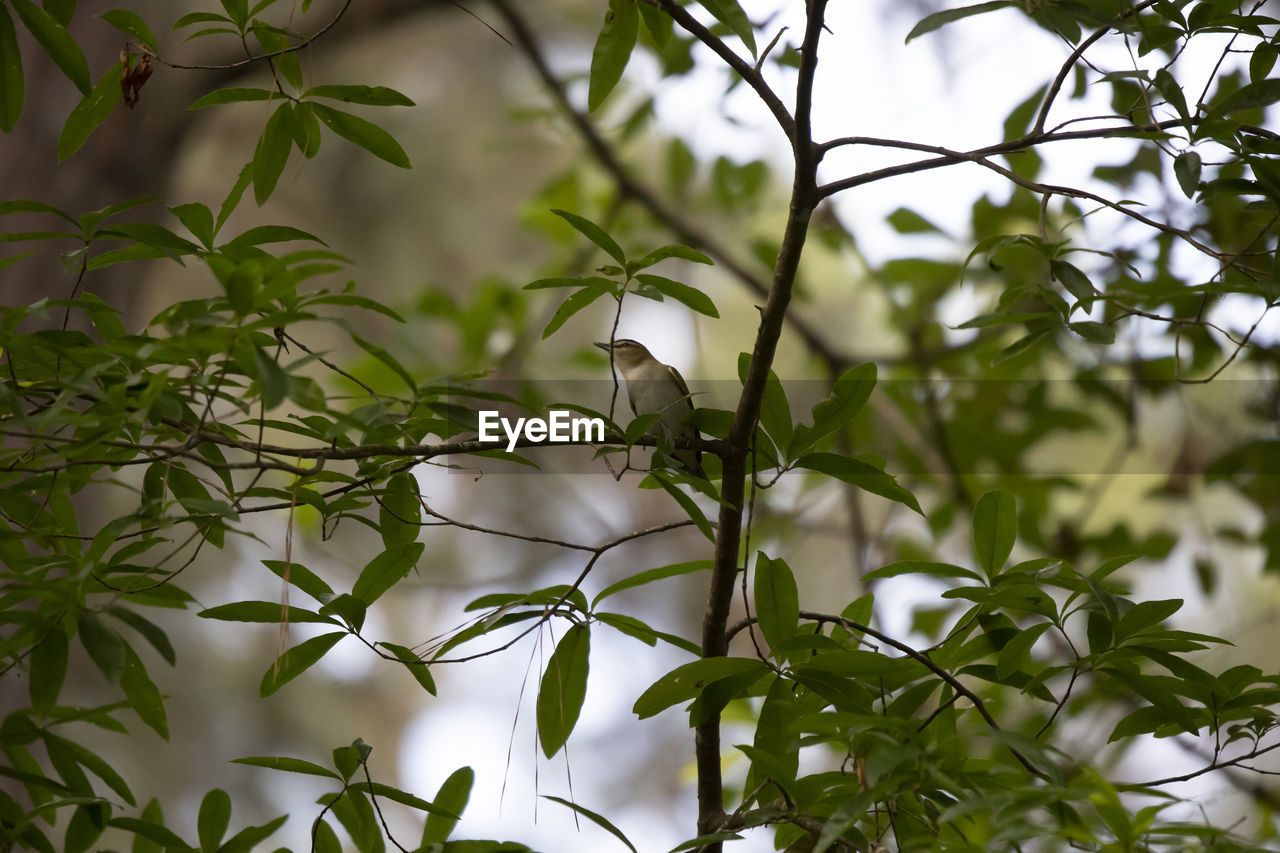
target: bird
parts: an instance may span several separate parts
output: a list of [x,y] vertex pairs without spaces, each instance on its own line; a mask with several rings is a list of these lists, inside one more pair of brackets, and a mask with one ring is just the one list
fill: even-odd
[[[595,342],[595,346],[611,353],[611,362],[616,365],[626,383],[630,407],[636,416],[660,412],[660,419],[648,433],[655,436],[659,424],[673,437],[685,439],[697,439],[697,430],[691,425],[682,423],[684,416],[694,408],[688,386],[676,368],[659,362],[645,346],[634,340],[622,338],[606,342]],[[677,448],[672,455],[688,473],[698,477],[705,477],[700,461],[701,451]]]

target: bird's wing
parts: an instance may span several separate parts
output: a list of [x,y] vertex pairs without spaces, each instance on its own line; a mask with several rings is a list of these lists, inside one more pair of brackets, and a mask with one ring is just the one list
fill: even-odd
[[666,365],[667,370],[676,383],[680,391],[690,410],[694,408],[690,392],[686,382],[676,368],[670,365]]

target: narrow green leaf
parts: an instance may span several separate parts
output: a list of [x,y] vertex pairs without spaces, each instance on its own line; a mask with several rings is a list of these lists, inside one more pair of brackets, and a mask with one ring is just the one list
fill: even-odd
[[886,217],[888,224],[898,233],[903,234],[936,233],[943,233],[940,228],[917,212],[904,207],[900,207]]
[[795,464],[800,467],[817,471],[834,477],[869,492],[903,504],[919,514],[924,515],[916,498],[907,490],[898,484],[893,476],[867,461],[830,453],[812,453],[801,457]]
[[288,815],[281,815],[265,824],[243,828],[218,848],[218,853],[250,853],[263,841],[271,835],[286,822]]
[[124,668],[126,643],[117,632],[105,624],[96,613],[87,611],[82,613],[78,621],[78,636],[86,651],[105,678],[112,683],[118,682]]
[[127,34],[132,36],[148,48],[153,54],[158,52],[156,37],[144,19],[135,12],[123,9],[114,9],[103,13],[100,17],[114,27]]
[[551,209],[552,213],[560,217],[602,249],[619,263],[625,266],[626,262],[626,256],[620,246],[598,225],[582,216],[560,209]]
[[762,552],[757,557],[754,582],[754,597],[758,624],[767,644],[776,657],[776,651],[795,634],[799,623],[798,590],[794,576],[784,560],[772,558]]
[[322,658],[333,646],[348,634],[344,631],[329,633],[309,639],[285,651],[278,661],[279,669],[274,665],[265,672],[260,685],[260,696],[264,698],[271,695]]
[[168,739],[167,719],[161,694],[147,673],[144,666],[132,648],[125,646],[125,663],[120,682],[126,698],[141,720],[163,738]]
[[586,693],[589,665],[590,633],[586,624],[575,624],[563,636],[549,660],[541,681],[536,710],[538,737],[545,756],[549,758],[558,753],[576,725]]
[[302,98],[318,97],[337,100],[349,103],[380,106],[415,106],[414,102],[406,96],[391,88],[379,86],[375,87],[360,85],[325,85],[312,88],[303,93]]
[[416,564],[425,549],[425,544],[420,542],[413,542],[384,550],[369,562],[362,570],[352,590],[353,596],[368,605],[374,602],[397,582],[407,575]]
[[624,634],[640,641],[649,646],[656,646],[657,641],[661,640],[693,655],[700,655],[700,646],[685,638],[658,630],[636,618],[622,614],[601,611],[593,614],[594,618],[601,623],[614,628]]
[[[646,253],[642,258],[631,263],[628,271],[633,274],[668,258],[676,258],[706,265],[714,265],[714,261],[709,257],[701,252],[686,246],[677,244],[670,244]],[[638,3],[641,8],[646,8],[646,4]]]
[[636,279],[697,312],[715,318],[719,318],[719,313],[711,299],[701,291],[688,285],[654,274],[641,273],[636,275]]
[[635,45],[638,32],[639,14],[634,0],[610,0],[603,24],[593,48],[589,77],[588,110],[593,112],[600,106],[617,85],[628,62]]
[[123,64],[117,61],[98,81],[90,92],[70,112],[61,132],[57,145],[58,162],[65,160],[81,148],[92,132],[110,116],[121,96],[120,80],[123,73]]
[[170,665],[174,665],[176,661],[176,653],[166,633],[160,627],[133,611],[118,605],[109,605],[104,610],[109,614],[142,635]]
[[266,409],[270,410],[281,404],[287,397],[289,384],[288,375],[273,357],[267,354],[262,347],[254,347],[258,375],[257,376],[262,402]]
[[222,227],[228,218],[238,205],[245,191],[252,182],[253,163],[249,162],[242,168],[235,183],[220,208],[215,225],[215,235]]
[[86,97],[93,90],[90,72],[84,55],[76,41],[58,21],[44,9],[27,0],[10,0],[14,10],[33,36],[58,66]]
[[364,350],[390,369],[408,386],[409,390],[416,393],[417,385],[412,376],[407,370],[397,359],[384,349],[358,336],[353,335],[352,340]]
[[542,332],[542,339],[546,339],[561,327],[569,319],[604,295],[612,292],[600,286],[585,287],[566,298],[558,308]]
[[47,713],[55,705],[66,675],[69,647],[68,639],[61,627],[55,624],[51,626],[45,636],[33,649],[30,655],[30,667],[28,677],[28,687],[33,708],[40,713]]
[[431,695],[436,695],[436,685],[427,665],[421,658],[410,649],[404,646],[387,642],[377,643],[392,652],[399,660],[405,663],[406,668],[418,683]]
[[293,108],[288,102],[279,105],[268,121],[258,141],[253,161],[253,181],[255,200],[260,207],[270,196],[288,160],[293,144]]
[[25,82],[21,56],[13,21],[6,6],[0,5],[0,130],[7,133],[13,130],[22,110],[24,98]]
[[268,101],[277,96],[274,91],[260,88],[229,87],[215,90],[206,94],[198,99],[189,106],[187,110],[198,110],[217,105],[240,102]]
[[[121,829],[168,849],[183,850],[189,849],[188,845],[178,836],[165,827],[150,820],[145,820],[127,817],[118,817],[110,820],[107,825]],[[137,849],[137,841],[134,848]]]
[[709,521],[701,510],[689,495],[682,491],[663,473],[651,470],[650,475],[668,494],[672,496],[707,539],[712,542],[716,541],[714,532]]
[[598,593],[592,600],[591,605],[593,609],[600,602],[606,598],[624,590],[648,584],[655,581],[670,577],[711,569],[713,565],[712,561],[707,559],[679,563],[642,571],[623,580],[610,585]]
[[131,806],[135,804],[135,799],[126,782],[110,764],[96,753],[76,742],[55,736],[47,732],[43,735],[46,740],[56,739],[60,748],[66,752],[74,761],[95,775]]
[[993,0],[993,2],[985,2],[969,6],[941,11],[927,16],[915,25],[904,40],[908,42],[917,37],[936,30],[945,25],[964,18],[997,10],[1002,8],[1014,6],[1013,0]]
[[[433,800],[436,805],[458,815],[463,813],[468,802],[475,777],[473,769],[465,766],[454,771],[441,786]],[[448,818],[436,813],[428,813],[420,843],[420,848],[447,841],[458,822],[456,819]]]
[[337,780],[341,778],[337,773],[327,768],[303,759],[274,756],[253,756],[234,759],[230,762],[287,772],[324,777]]
[[633,853],[638,853],[636,848],[618,828],[601,815],[578,804],[552,795],[540,795],[545,799],[550,800],[565,806],[596,824],[607,831],[622,842]]
[[665,675],[644,691],[634,704],[633,710],[640,719],[648,718],[676,704],[693,699],[698,696],[710,685],[722,680],[753,674],[763,677],[771,672],[764,662],[754,658],[724,657],[713,657],[698,660],[678,667]]
[[308,569],[300,564],[278,560],[262,560],[263,565],[279,577],[283,579],[287,578],[288,582],[302,591],[321,604],[327,603],[334,595],[334,591],[325,581]]
[[972,570],[951,564],[923,561],[908,560],[892,563],[871,572],[863,576],[864,581],[877,580],[907,574],[920,574],[938,577],[962,577],[978,581],[982,579],[980,575]]
[[868,363],[849,368],[838,377],[829,395],[813,407],[811,414],[813,419],[812,426],[800,424],[794,431],[787,455],[791,458],[801,455],[812,449],[822,439],[847,426],[866,404],[877,382],[877,372],[875,363]]
[[737,36],[741,39],[754,58],[757,52],[753,29],[750,21],[737,0],[700,0],[701,4],[718,20],[726,25]]
[[225,246],[234,247],[254,246],[271,243],[298,241],[307,241],[314,242],[327,246],[320,238],[306,231],[291,226],[277,225],[264,225],[250,228],[226,243]]
[[411,168],[411,163],[407,155],[395,139],[386,131],[377,125],[357,116],[317,103],[313,103],[313,108],[317,117],[334,132],[382,159],[396,166],[407,169]]
[[285,609],[279,602],[263,601],[241,601],[213,607],[200,611],[197,615],[201,618],[232,622],[277,624],[282,623],[296,624],[307,623],[319,623],[340,626],[338,620],[303,608],[290,605]]
[[973,512],[973,523],[974,545],[979,563],[989,578],[994,578],[1004,566],[1012,550],[1017,534],[1016,504],[1012,495],[1001,490],[985,493],[978,501]]
[[201,850],[210,853],[216,851],[224,836],[229,825],[232,807],[229,795],[222,789],[214,788],[208,792],[202,800],[197,819],[198,834]]
[[1024,660],[1028,658],[1030,649],[1043,633],[1052,627],[1052,623],[1044,622],[1018,632],[1015,636],[1010,639],[1000,651],[997,659],[996,670],[997,678],[1006,679],[1021,668]]

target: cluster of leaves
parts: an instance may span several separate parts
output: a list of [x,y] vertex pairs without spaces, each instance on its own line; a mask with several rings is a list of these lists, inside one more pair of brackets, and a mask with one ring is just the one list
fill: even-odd
[[[66,296],[0,307],[0,433],[0,678],[27,677],[30,702],[0,722],[1,770],[26,799],[0,790],[0,848],[87,850],[110,828],[135,835],[138,849],[248,850],[278,830],[284,816],[227,837],[232,799],[218,788],[204,796],[191,845],[153,799],[139,810],[131,786],[79,731],[129,732],[127,713],[167,738],[166,705],[146,648],[176,666],[174,644],[145,608],[187,609],[194,601],[180,578],[208,544],[221,549],[258,514],[314,511],[326,536],[344,519],[377,529],[382,545],[345,592],[287,554],[263,565],[313,604],[234,601],[198,613],[215,622],[324,625],[324,631],[291,647],[262,675],[260,695],[273,695],[351,636],[436,694],[431,668],[497,652],[559,620],[567,623],[540,679],[535,727],[545,756],[560,754],[575,728],[588,691],[592,633],[607,628],[654,647],[660,641],[695,656],[643,691],[633,707],[641,720],[683,703],[699,740],[700,835],[677,849],[711,849],[763,826],[787,849],[1012,849],[1044,837],[1090,849],[1264,849],[1205,822],[1163,818],[1175,778],[1116,781],[1061,733],[1064,718],[1095,720],[1122,749],[1148,736],[1213,742],[1202,771],[1241,767],[1275,748],[1280,677],[1244,663],[1214,675],[1195,661],[1217,638],[1169,627],[1181,600],[1138,601],[1117,575],[1137,557],[1167,554],[1171,541],[1140,541],[1126,528],[1096,536],[1061,522],[1051,509],[1057,493],[1078,488],[1068,477],[1021,480],[1037,447],[1071,430],[1104,428],[1077,399],[1053,404],[1045,368],[1065,364],[1077,388],[1124,414],[1135,405],[1121,384],[1151,378],[1166,384],[1239,361],[1266,368],[1276,357],[1207,319],[1211,300],[1234,294],[1273,307],[1280,150],[1262,115],[1276,101],[1274,20],[1219,0],[1031,4],[1030,17],[1075,47],[1061,74],[1010,115],[1004,141],[972,153],[900,142],[929,159],[818,186],[814,153],[870,141],[803,139],[811,117],[790,114],[766,81],[766,69],[812,85],[825,3],[811,0],[804,44],[769,45],[735,1],[611,0],[591,56],[588,109],[613,103],[633,52],[652,50],[667,80],[692,70],[691,52],[707,48],[759,95],[797,151],[797,186],[785,237],[747,238],[728,251],[634,181],[585,115],[563,102],[614,184],[605,211],[635,204],[644,214],[615,222],[555,208],[553,213],[611,260],[588,276],[571,269],[533,281],[526,290],[574,288],[541,331],[544,340],[607,295],[620,318],[628,295],[671,300],[710,320],[720,311],[701,289],[650,270],[665,260],[719,265],[767,300],[755,349],[738,358],[741,398],[737,410],[698,409],[692,420],[724,458],[706,481],[657,466],[640,485],[662,487],[686,518],[600,543],[545,542],[587,555],[573,583],[485,595],[470,604],[476,618],[436,643],[417,645],[367,636],[367,613],[420,562],[427,519],[449,523],[427,504],[410,469],[442,457],[491,451],[471,440],[475,400],[493,397],[417,371],[363,335],[349,315],[357,308],[399,321],[396,310],[326,282],[349,264],[315,235],[278,223],[220,238],[250,186],[258,206],[268,202],[294,149],[311,159],[325,127],[393,166],[410,167],[406,151],[378,124],[331,105],[413,106],[403,94],[377,85],[308,85],[298,52],[337,25],[350,2],[311,36],[270,22],[276,0],[221,0],[221,11],[190,12],[175,23],[198,39],[231,39],[271,72],[271,88],[216,88],[191,104],[275,103],[247,163],[217,212],[198,201],[168,206],[178,226],[121,219],[157,200],[139,197],[81,215],[37,200],[0,201],[0,214],[56,223],[2,237],[54,248],[73,281]],[[882,397],[921,432],[876,430],[867,405],[880,378],[876,366],[824,340],[787,301],[806,286],[798,255],[810,226],[834,248],[857,246],[838,224],[810,224],[817,202],[873,180],[965,162],[995,170],[1014,187],[1008,200],[975,203],[968,260],[896,259],[872,270],[903,348]],[[860,508],[869,494],[927,517],[932,543],[880,536],[887,563],[860,578],[871,586],[904,574],[942,585],[943,609],[916,619],[930,646],[916,647],[877,628],[873,591],[832,612],[803,609],[791,563],[751,539],[783,515],[769,491],[788,472],[813,490],[834,483]],[[419,850],[520,850],[521,844],[450,840],[474,777],[461,767],[430,800],[373,780],[361,740],[333,751],[332,769],[303,758],[249,757],[239,763],[331,781],[311,818],[312,849],[340,850],[335,821],[360,850],[384,850],[386,802],[426,813]],[[56,153],[66,160],[144,83],[130,50],[95,82],[70,31],[75,0],[0,4],[0,129],[15,129],[25,83],[10,9],[84,96],[66,119]],[[1204,219],[1181,228],[1090,189],[1041,184],[1038,144],[1119,136],[1138,141],[1129,163],[1099,168],[1095,177],[1123,190],[1148,172],[1197,202]],[[169,303],[140,332],[130,333],[116,308],[84,287],[108,266],[188,263],[218,285],[213,296]],[[707,631],[699,644],[604,603],[618,593],[704,570],[711,575]],[[589,597],[583,586],[602,555],[627,541],[694,526],[714,545],[714,556],[640,570]],[[1228,448],[1210,470],[1262,509],[1270,566],[1280,554],[1273,439]],[[771,359],[787,322],[825,364],[828,395],[798,419]],[[1174,61],[1192,38],[1221,31],[1253,46],[1246,72],[1227,67],[1190,99]],[[763,163],[711,167],[709,201],[719,216],[744,220],[769,183]],[[1110,87],[1114,112],[1088,131],[1046,121],[1070,75],[1078,98],[1091,83]],[[753,722],[744,779],[724,796],[718,728],[727,713]],[[1106,71],[1080,63],[1085,49],[1113,32],[1132,40],[1138,55],[1163,57],[1156,70]],[[1155,234],[1143,247],[1088,245],[1077,221],[1101,210]],[[995,298],[959,338],[943,327],[937,306],[965,281]],[[1108,350],[1131,317],[1153,322],[1179,346],[1172,357]],[[113,701],[85,708],[64,699],[66,675],[83,656],[110,687]],[[344,369],[309,347],[305,328],[334,327],[365,360],[365,370]],[[133,38],[139,57],[166,67],[151,27],[131,9],[101,15]],[[666,169],[676,197],[691,197],[698,169],[684,143],[670,143]],[[908,39],[963,18],[1027,4],[1001,0],[930,15]],[[938,541],[968,524],[974,545],[971,565],[940,562]],[[1209,282],[1186,282],[1176,263],[1187,247],[1214,262]],[[494,4],[524,49],[542,62],[519,13],[505,0]],[[905,207],[889,220],[904,235],[938,230]],[[609,440],[641,444],[653,421],[640,416]],[[643,128],[652,99],[645,99],[622,126],[623,144]],[[634,849],[607,817],[557,798]],[[728,625],[729,600],[740,578],[746,618]],[[938,388],[927,381],[941,370],[980,381]],[[1028,414],[1020,430],[991,422],[991,411]],[[684,485],[704,494],[720,519],[716,524]],[[740,253],[775,270],[763,283]],[[1010,565],[1016,543],[1038,555]],[[0,260],[16,270],[35,250]],[[662,247],[628,254],[623,242]]]

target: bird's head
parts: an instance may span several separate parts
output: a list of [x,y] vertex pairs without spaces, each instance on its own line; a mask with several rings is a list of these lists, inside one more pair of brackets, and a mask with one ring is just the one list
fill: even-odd
[[656,361],[646,347],[634,340],[625,338],[607,342],[596,342],[595,346],[612,353],[613,360],[622,370],[651,361]]

